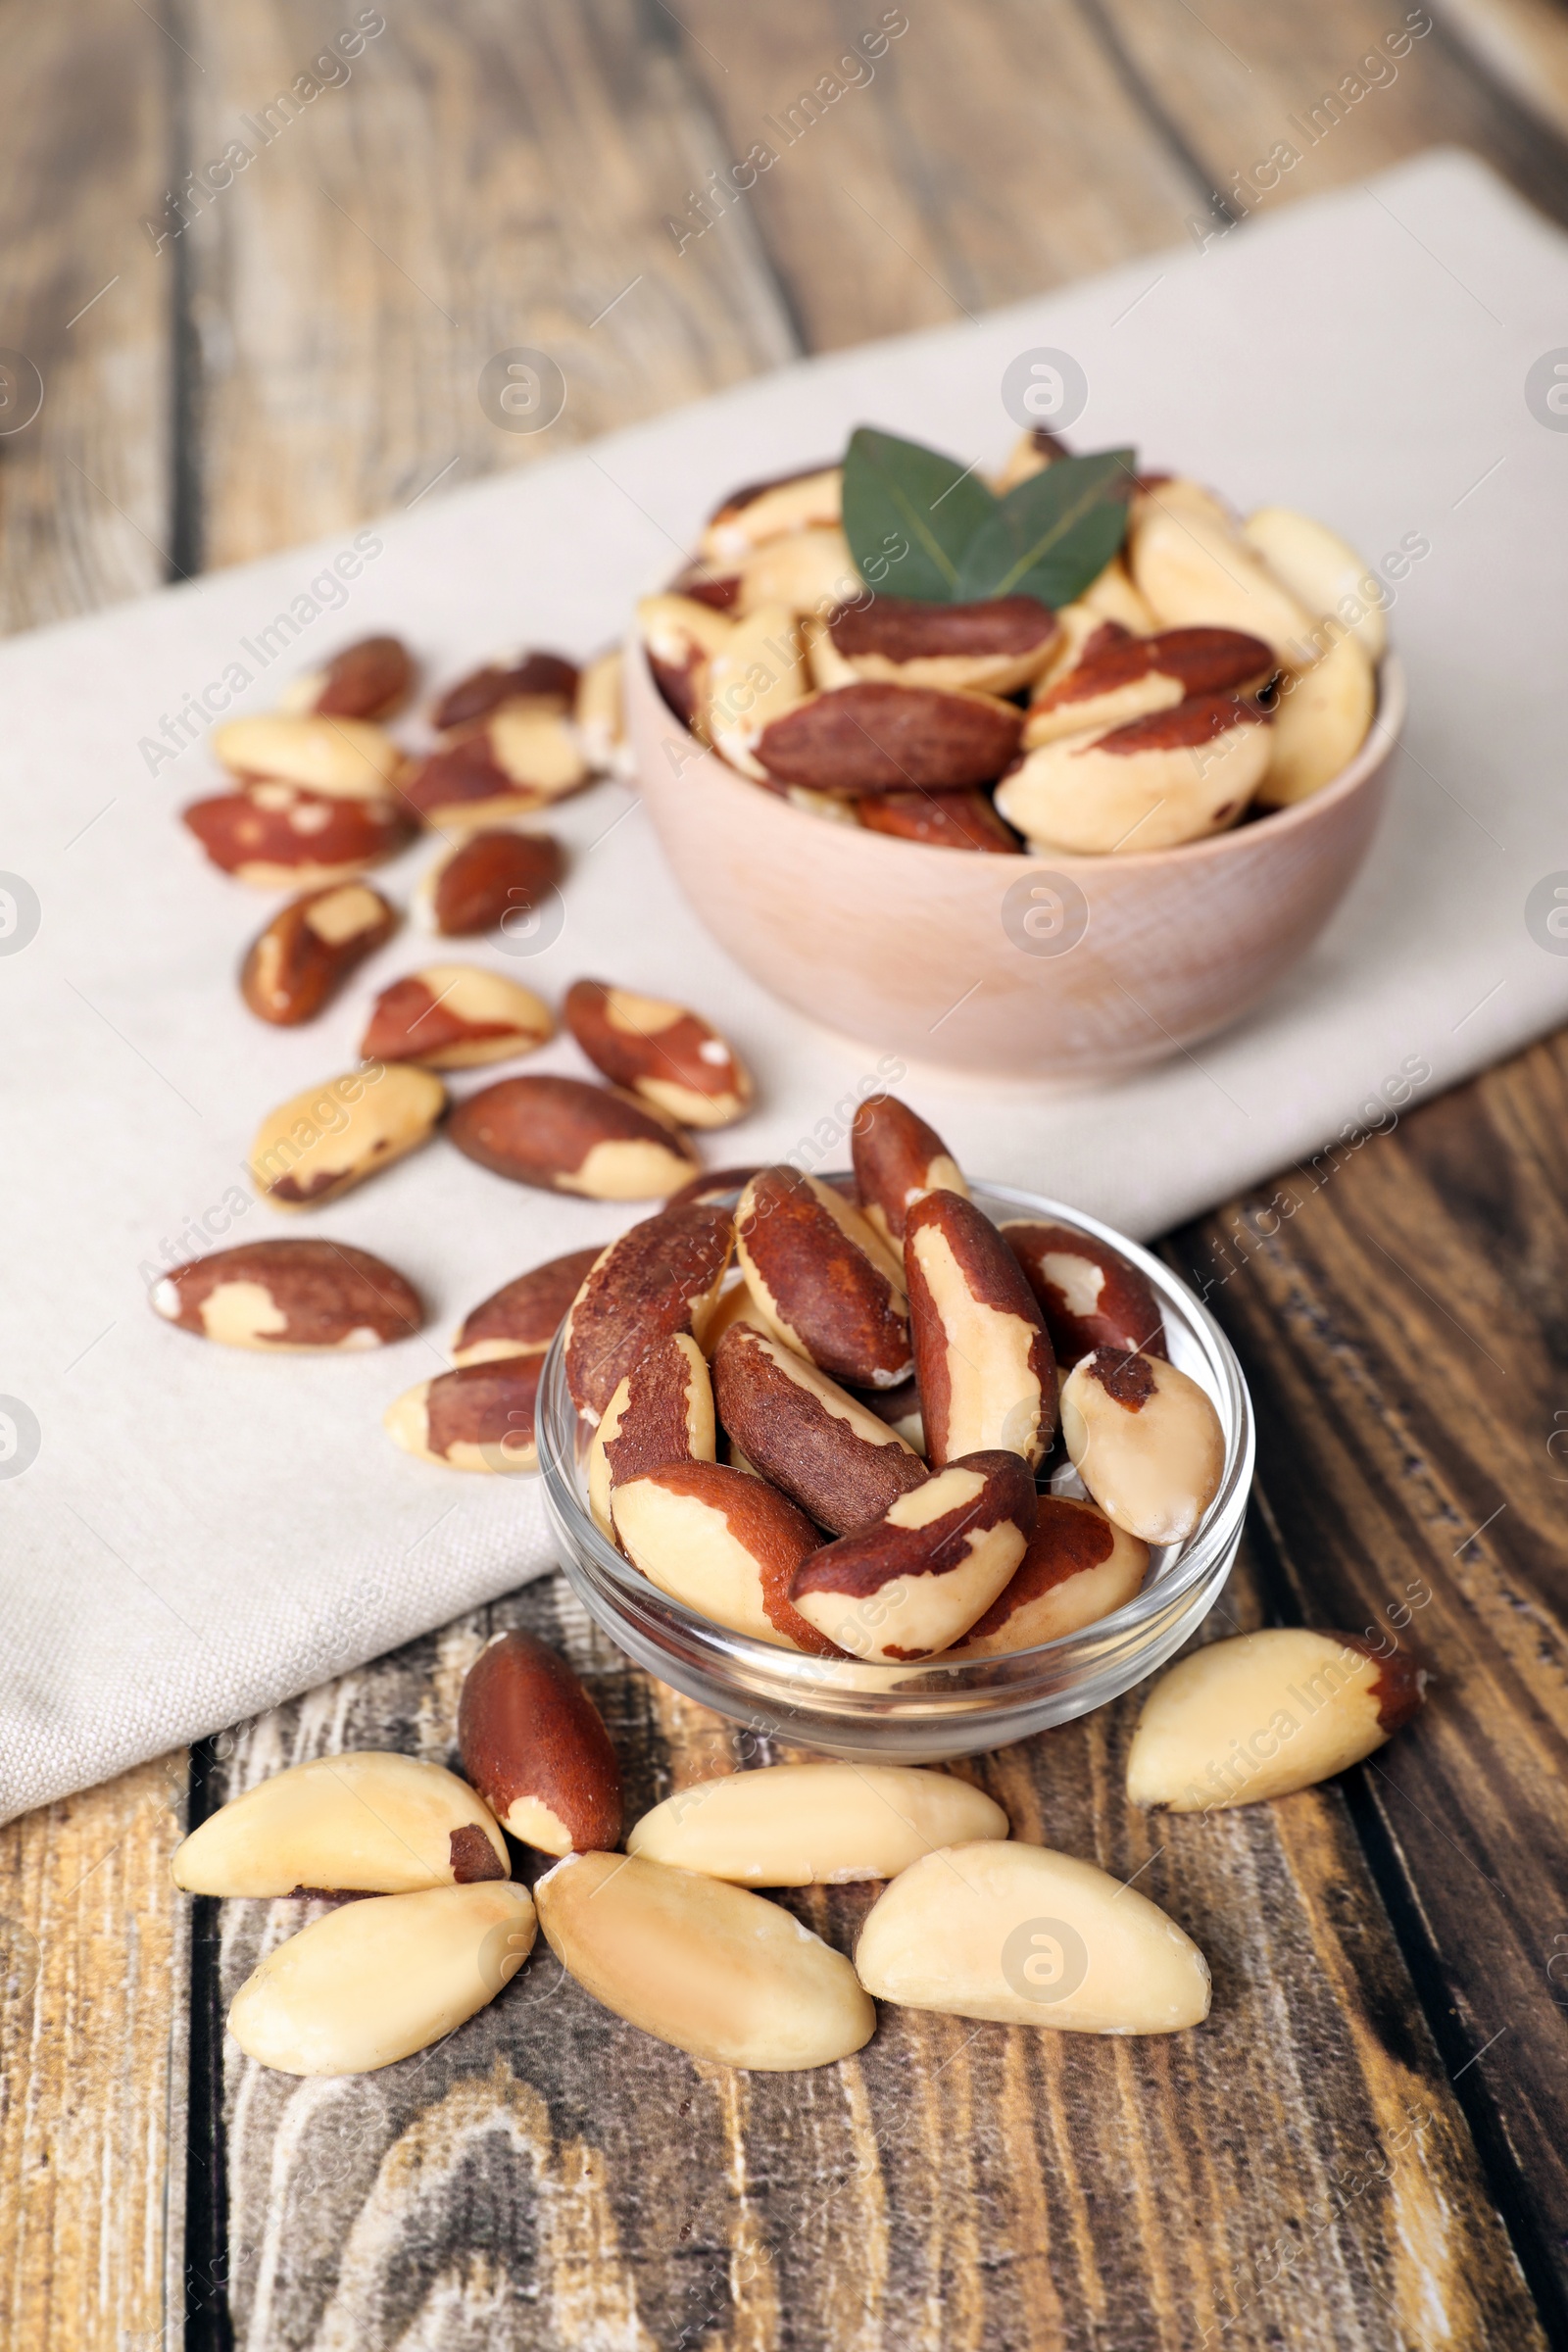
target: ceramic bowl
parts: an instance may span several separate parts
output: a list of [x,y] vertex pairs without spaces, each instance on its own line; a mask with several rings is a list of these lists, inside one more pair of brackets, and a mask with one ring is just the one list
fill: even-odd
[[1391,760],[1406,713],[1402,668],[1392,655],[1381,665],[1379,710],[1366,743],[1342,774],[1310,800],[1219,835],[1155,853],[1096,858],[978,855],[917,844],[819,818],[740,775],[691,737],[662,701],[635,634],[625,659],[627,729],[641,792],[673,873],[694,911],[738,963],[779,998],[829,1031],[913,1063],[1016,1079],[1101,1079],[1139,1069],[1210,1036],[1247,1014],[1308,950],[1349,886],[1367,852],[1385,800]]

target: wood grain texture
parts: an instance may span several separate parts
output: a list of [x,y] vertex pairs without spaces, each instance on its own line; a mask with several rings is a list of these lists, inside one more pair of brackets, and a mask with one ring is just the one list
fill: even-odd
[[[687,59],[726,135],[711,161],[723,170],[761,145],[777,158],[689,252],[722,242],[752,214],[813,349],[834,348],[977,313],[1176,240],[1194,200],[1195,174],[1146,115],[1075,0],[967,0],[963,9],[856,7],[820,0],[741,20],[727,0],[694,0],[680,11]],[[908,27],[868,58],[863,36],[902,17]]]
[[1457,49],[1468,53],[1481,73],[1501,84],[1519,105],[1542,120],[1558,135],[1568,135],[1568,16],[1555,0],[1440,0],[1434,13]]
[[[294,88],[335,25],[302,0],[258,0],[238,11],[198,0],[193,35],[204,71],[192,88],[192,158],[204,163],[237,134],[256,151],[231,187],[217,194],[191,229],[194,295],[204,350],[202,489],[206,561],[224,564],[345,527],[500,467],[530,461],[794,357],[792,325],[745,235],[681,255],[659,223],[699,175],[708,143],[703,105],[630,0],[596,0],[569,10],[487,0],[391,13],[338,86],[324,86],[262,145],[259,110]],[[518,346],[545,350],[564,372],[566,401],[558,422],[533,434],[503,430],[479,406],[479,372],[492,354]]]
[[0,2342],[24,2352],[121,2352],[126,2344],[178,2342],[182,2322],[186,1909],[169,1882],[169,1860],[184,1830],[185,1752],[177,1751],[84,1794],[28,1814],[0,1832]]
[[[877,2037],[859,2057],[805,2077],[748,2077],[685,2058],[610,2016],[565,1976],[543,1943],[493,2007],[435,2049],[367,2079],[302,2082],[258,2069],[226,2045],[230,2249],[237,2343],[247,2352],[345,2344],[368,2352],[405,2344],[860,2347],[1241,2345],[1538,2342],[1530,2305],[1336,1788],[1226,1817],[1152,1822],[1128,1808],[1120,1788],[1135,1700],[963,1768],[1005,1806],[1018,1836],[1096,1858],[1169,1908],[1207,1952],[1215,1973],[1214,2016],[1195,2034],[1126,2043],[883,2010]],[[653,1685],[591,1630],[566,1587],[552,1579],[244,1730],[229,1768],[234,1790],[309,1754],[386,1743],[449,1763],[460,1677],[494,1626],[520,1624],[564,1647],[587,1678],[623,1756],[631,1817],[683,1785],[788,1754]],[[259,1959],[311,1914],[302,1902],[223,1905],[223,2001]],[[860,1886],[780,1897],[828,1940],[848,1949],[876,1889]],[[1228,1619],[1256,1622],[1246,1575],[1221,1604]]]
[[1405,1118],[1395,1131],[1346,1146],[1182,1238],[1180,1256],[1233,1336],[1259,1413],[1259,1492],[1273,1531],[1278,1604],[1291,1618],[1356,1631],[1398,1624],[1436,1672],[1436,1695],[1416,1725],[1366,1770],[1363,1827],[1452,2073],[1489,2159],[1537,2291],[1562,2328],[1568,2307],[1568,2036],[1563,2016],[1568,1963],[1568,1593],[1562,1548],[1568,1420],[1561,1271],[1568,1250],[1558,1141],[1568,1104],[1568,1045],[1558,1038]]
[[0,626],[8,631],[63,617],[158,586],[169,573],[167,415],[172,272],[138,223],[161,190],[167,162],[175,53],[149,16],[101,0],[87,0],[68,13],[25,8],[13,1],[2,18],[7,68],[0,93],[0,219],[5,222],[6,293],[0,342],[24,355],[43,379],[43,404],[34,420],[12,430],[21,410],[0,411]]
[[[1371,0],[1334,0],[1306,11],[1219,0],[1196,17],[1184,0],[1087,0],[1130,78],[1179,134],[1209,182],[1201,197],[1217,197],[1235,218],[1343,185],[1358,184],[1368,175],[1434,145],[1454,144],[1475,151],[1554,218],[1568,218],[1568,151],[1561,139],[1478,68],[1472,52],[1456,46],[1443,18]],[[1282,146],[1293,153],[1271,192],[1255,178],[1254,166]],[[1431,27],[1411,38],[1402,55],[1390,52],[1389,38],[1401,39],[1413,23]]]

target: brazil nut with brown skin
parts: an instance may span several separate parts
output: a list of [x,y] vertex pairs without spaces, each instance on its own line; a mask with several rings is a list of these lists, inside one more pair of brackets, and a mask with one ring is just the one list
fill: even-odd
[[765,1169],[749,1183],[736,1209],[736,1251],[754,1299],[779,1339],[835,1379],[861,1387],[892,1388],[912,1370],[904,1272],[896,1255],[858,1209],[836,1190],[784,1164]]
[[416,910],[424,927],[443,937],[474,936],[499,927],[505,936],[521,931],[563,877],[564,862],[560,844],[549,834],[489,827],[472,833],[434,863],[421,879],[415,896]]
[[312,1019],[323,1009],[354,970],[391,936],[399,919],[393,906],[369,885],[356,881],[301,894],[275,914],[252,944],[241,966],[240,991],[248,1008],[272,1025],[296,1025]]
[[1218,1492],[1225,1470],[1225,1440],[1214,1406],[1200,1385],[1170,1363],[1146,1354],[1099,1347],[1072,1368],[1061,1390],[1062,1433],[1071,1461],[1093,1498],[1116,1524],[1151,1544],[1179,1544],[1192,1535]]
[[545,1353],[602,1250],[595,1246],[549,1260],[507,1283],[468,1313],[459,1328],[452,1349],[454,1363],[460,1365],[511,1355]]
[[1056,1366],[1042,1313],[1021,1268],[995,1226],[969,1201],[951,1192],[935,1191],[918,1200],[907,1215],[905,1243],[912,1339],[929,1459],[934,1467],[984,1449],[1005,1446],[1033,1466],[1043,1458],[1055,1435]]
[[1136,855],[1209,836],[1236,822],[1267,769],[1270,754],[1269,713],[1251,703],[1217,695],[1191,697],[1176,706],[1104,730],[1069,735],[1024,752],[997,788],[997,808],[1036,848],[1087,854]]
[[1025,1553],[1008,1584],[949,1655],[974,1657],[998,1655],[1039,1645],[1074,1633],[1124,1606],[1141,1591],[1149,1566],[1149,1546],[1113,1524],[1096,1506],[1064,1495],[1040,1494],[1036,1525]]
[[1022,848],[1016,835],[997,813],[990,796],[976,787],[961,792],[904,790],[858,796],[851,806],[860,828],[934,848],[953,849],[966,854],[1016,855]]
[[1058,1362],[1070,1367],[1093,1348],[1104,1347],[1165,1358],[1168,1352],[1159,1303],[1149,1280],[1112,1247],[1071,1227],[1026,1218],[1004,1220],[1000,1230],[1023,1270],[1044,1316]]
[[752,1100],[752,1079],[731,1046],[703,1017],[680,1004],[589,979],[579,979],[568,989],[564,1007],[564,1023],[586,1055],[605,1076],[687,1126],[717,1129],[741,1117]]
[[474,1362],[433,1377],[399,1396],[382,1416],[386,1432],[404,1451],[437,1466],[471,1473],[512,1475],[533,1473],[538,1467],[536,1422],[537,1393],[545,1356],[535,1353]]
[[856,794],[921,787],[956,789],[988,782],[1004,772],[1017,748],[1024,717],[1015,706],[988,696],[872,681],[859,682],[808,696],[762,727],[754,747],[757,761],[774,781],[828,792]]
[[519,1056],[547,1043],[555,1030],[549,1007],[529,989],[489,969],[472,965],[437,964],[392,982],[376,999],[360,1049],[366,1060],[412,1061],[436,1069],[466,1068]]
[[526,703],[505,704],[473,727],[427,757],[402,781],[401,794],[406,806],[430,825],[447,829],[488,826],[500,819],[543,807],[588,783],[591,772],[574,727],[554,709]]
[[302,790],[329,798],[375,801],[394,795],[404,763],[404,755],[382,728],[368,720],[302,713],[270,712],[228,720],[214,731],[210,746],[220,762],[245,783],[290,782]]
[[416,1294],[401,1274],[375,1255],[346,1244],[311,1239],[278,1239],[244,1244],[180,1264],[160,1277],[148,1295],[155,1311],[181,1329],[226,1345],[266,1352],[321,1351],[354,1352],[403,1340],[419,1330],[424,1314]]
[[1264,686],[1279,664],[1271,648],[1256,637],[1229,629],[1194,627],[1164,630],[1149,637],[1132,637],[1087,646],[1078,665],[1032,704],[1022,738],[1025,748],[1093,729],[1117,727],[1156,711],[1173,708],[1192,696],[1249,692]]
[[641,1221],[600,1251],[569,1308],[563,1342],[567,1389],[582,1418],[595,1422],[646,1345],[668,1333],[690,1331],[701,1342],[729,1265],[734,1224],[727,1210],[696,1204],[665,1209]]
[[445,1088],[431,1072],[407,1065],[371,1064],[302,1092],[270,1112],[256,1134],[249,1163],[259,1194],[273,1206],[292,1211],[324,1205],[364,1180],[378,1173],[430,1139],[446,1103]]
[[884,595],[839,606],[828,617],[811,650],[815,683],[825,688],[848,684],[857,678],[951,691],[971,690],[1004,697],[1029,684],[1046,662],[1059,633],[1055,614],[1042,602],[1025,594],[960,605],[944,605]]
[[408,650],[396,636],[376,635],[344,648],[320,668],[294,681],[284,698],[282,708],[289,712],[303,711],[325,717],[380,720],[393,715],[407,699],[414,683],[415,667]]
[[887,1243],[902,1247],[908,1210],[930,1191],[945,1190],[968,1199],[968,1187],[955,1158],[935,1130],[896,1097],[882,1092],[864,1099],[856,1111],[851,1130],[852,1161],[860,1204],[865,1216]]
[[562,1076],[540,1075],[505,1079],[465,1100],[454,1112],[447,1132],[460,1151],[497,1175],[534,1187],[607,1200],[661,1200],[688,1181],[697,1164],[696,1154],[674,1123],[623,1092]]
[[818,1545],[818,1531],[793,1502],[760,1478],[730,1465],[693,1461],[672,1463],[615,1487],[612,1502],[614,1530],[629,1559],[660,1589],[715,1623],[772,1644],[823,1655],[840,1655],[837,1645],[795,1608],[789,1596],[796,1570]]
[[431,723],[439,732],[451,732],[485,717],[505,704],[520,701],[563,713],[573,708],[580,678],[577,666],[566,658],[547,652],[522,652],[512,658],[485,663],[446,690],[431,712]]
[[713,1391],[722,1426],[753,1466],[833,1534],[846,1535],[877,1520],[896,1497],[926,1480],[926,1466],[900,1435],[804,1358],[747,1321],[735,1321],[720,1340],[712,1355]]
[[893,1502],[878,1522],[812,1552],[797,1569],[789,1592],[796,1608],[820,1634],[862,1660],[906,1661],[943,1652],[961,1638],[1007,1586],[1023,1557],[1036,1521],[1037,1500],[1032,1472],[1015,1452],[985,1450],[957,1459]]
[[527,1633],[514,1630],[495,1637],[466,1676],[459,1706],[458,1739],[464,1773],[504,1829],[532,1847],[558,1856],[573,1850],[613,1849],[621,1834],[622,1798],[619,1767],[604,1722],[577,1675],[560,1654]]
[[181,810],[181,819],[215,866],[249,886],[270,892],[318,888],[349,880],[397,855],[412,837],[414,828],[401,808],[390,801],[340,799],[310,792],[288,782],[270,782],[195,802]]
[[590,1511],[602,1533],[613,1541],[612,1503],[614,1488],[641,1474],[680,1461],[714,1461],[716,1445],[713,1392],[706,1354],[690,1333],[676,1332],[651,1340],[612,1394],[591,1443],[586,1466]]

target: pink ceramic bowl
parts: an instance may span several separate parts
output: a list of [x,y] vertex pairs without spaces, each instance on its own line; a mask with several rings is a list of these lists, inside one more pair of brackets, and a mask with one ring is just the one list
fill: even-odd
[[1373,838],[1406,707],[1402,667],[1392,655],[1381,664],[1379,713],[1356,759],[1313,799],[1230,832],[1156,853],[1102,858],[978,855],[912,843],[815,817],[743,777],[696,743],[662,703],[635,633],[625,662],[626,720],[641,791],[673,872],[692,907],[734,959],[776,995],[825,1028],[912,1062],[1017,1078],[1108,1078],[1154,1062],[1241,1019],[1307,950],[1349,886]]

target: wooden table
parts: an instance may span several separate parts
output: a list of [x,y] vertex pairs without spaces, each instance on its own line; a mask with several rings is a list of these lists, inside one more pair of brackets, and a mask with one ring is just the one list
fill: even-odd
[[[1565,1873],[1563,1488],[1568,1482],[1568,1212],[1561,1178],[1568,1052],[1554,1040],[1310,1173],[1294,1171],[1170,1240],[1243,1354],[1261,1419],[1256,1509],[1228,1622],[1404,1623],[1439,1678],[1419,1725],[1343,1784],[1209,1822],[1133,1817],[1119,1793],[1128,1705],[973,1764],[1022,1833],[1097,1858],[1174,1910],[1214,1962],[1213,2021],[1171,2043],[1041,2036],[891,2011],[863,2058],[804,2079],[745,2078],[690,2062],[617,2025],[544,1959],[455,2042],[378,2078],[306,2084],[237,2066],[220,2034],[225,1998],[291,1907],[176,1901],[166,1864],[187,1819],[262,1769],[333,1747],[383,1743],[446,1755],[459,1678],[492,1625],[538,1626],[588,1673],[643,1803],[739,1760],[726,1727],[626,1667],[552,1580],[214,1742],[25,1818],[1,1834],[0,2337],[23,2352],[191,2347],[854,2347],[1535,2346],[1568,2329],[1568,1880]],[[514,343],[548,344],[571,384],[556,448],[793,358],[993,306],[1187,236],[1192,216],[1250,201],[1235,176],[1400,20],[1367,1],[912,0],[871,81],[836,96],[746,202],[679,245],[709,170],[739,158],[879,15],[808,0],[763,13],[714,0],[482,0],[389,9],[341,86],[320,88],[177,237],[165,197],[357,19],[291,0],[89,0],[46,10],[8,1],[1,158],[10,292],[0,340],[30,355],[48,387],[38,423],[0,444],[7,623],[25,627],[337,528],[542,451],[489,423],[472,390],[482,360]],[[1434,0],[1435,24],[1265,201],[1287,203],[1444,140],[1469,145],[1568,220],[1568,18],[1552,0]],[[867,1898],[849,1888],[800,1898],[802,1917],[843,1941]]]

